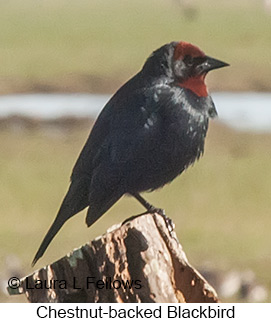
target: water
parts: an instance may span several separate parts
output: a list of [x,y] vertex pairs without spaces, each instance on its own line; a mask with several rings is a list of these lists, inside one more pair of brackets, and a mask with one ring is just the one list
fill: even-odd
[[[33,117],[44,118],[52,118],[64,116],[96,117],[110,97],[110,95],[78,94],[19,94],[15,95],[6,95],[0,96],[0,116],[6,116],[16,114]],[[260,132],[271,132],[271,93],[226,93],[213,93],[212,96],[218,111],[220,121],[236,129],[243,130],[250,130]]]
[[213,99],[217,108],[220,120],[226,124],[237,129],[242,130],[250,130],[260,132],[271,132],[271,93],[254,93],[250,92],[246,93],[216,93],[212,94]]

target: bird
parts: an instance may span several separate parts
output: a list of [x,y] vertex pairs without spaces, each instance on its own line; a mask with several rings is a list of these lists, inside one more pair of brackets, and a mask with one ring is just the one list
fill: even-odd
[[32,263],[33,266],[43,255],[48,246],[65,222],[79,212],[87,208],[86,223],[89,227],[113,206],[123,195],[130,195],[139,201],[148,212],[154,213],[163,210],[153,206],[141,196],[142,192],[155,190],[169,183],[200,158],[204,150],[204,144],[210,118],[214,118],[217,114],[214,103],[208,92],[205,82],[205,77],[209,71],[230,65],[207,55],[197,46],[185,41],[174,42],[165,44],[156,50],[148,57],[141,70],[121,87],[109,100],[100,113],[74,166],[71,174],[69,187],[56,216],[37,252]]

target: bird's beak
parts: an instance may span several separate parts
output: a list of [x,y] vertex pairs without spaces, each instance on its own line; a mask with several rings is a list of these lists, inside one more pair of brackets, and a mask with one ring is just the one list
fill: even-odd
[[212,70],[224,67],[229,66],[229,64],[211,57],[207,56],[206,55],[204,62],[201,64],[197,66],[197,73],[200,74],[204,74]]

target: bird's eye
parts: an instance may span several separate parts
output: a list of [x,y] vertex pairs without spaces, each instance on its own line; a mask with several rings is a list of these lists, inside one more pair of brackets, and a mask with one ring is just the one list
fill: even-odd
[[194,65],[194,63],[193,59],[190,55],[186,55],[183,60],[184,61],[186,65],[190,67]]

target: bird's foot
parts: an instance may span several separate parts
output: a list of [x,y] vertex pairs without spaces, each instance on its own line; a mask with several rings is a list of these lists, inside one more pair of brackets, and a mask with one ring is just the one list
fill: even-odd
[[176,236],[174,233],[174,228],[175,226],[173,222],[170,218],[166,216],[165,211],[164,209],[158,208],[151,206],[148,210],[144,212],[130,217],[123,221],[122,224],[123,225],[130,221],[131,221],[140,216],[148,214],[152,214],[154,215],[156,213],[162,216],[164,220],[166,227],[171,238],[175,239],[176,241]]
[[174,228],[174,224],[172,220],[166,216],[165,211],[164,209],[158,208],[155,207],[148,202],[138,193],[131,193],[147,210],[147,211],[139,215],[149,214],[148,213],[154,214],[156,213],[162,216],[165,222],[165,224],[168,230],[169,234],[171,238],[175,238],[173,234]]
[[168,217],[167,217],[164,209],[153,207],[155,206],[151,206],[151,208],[146,212],[152,213],[152,214],[156,213],[162,216],[165,222],[165,224],[168,230],[169,234],[171,238],[174,238],[173,233],[175,225],[174,224],[172,220]]

